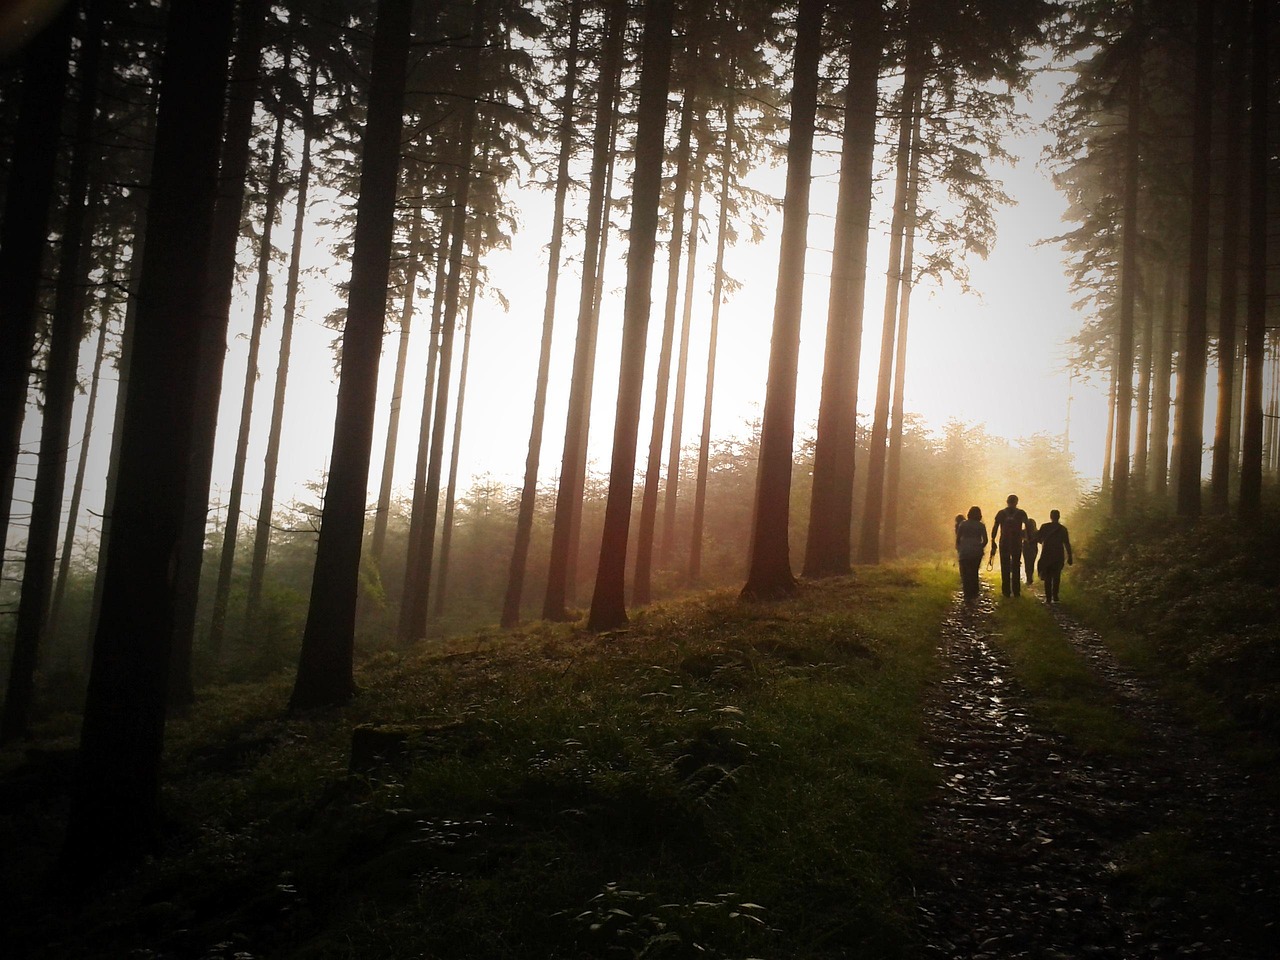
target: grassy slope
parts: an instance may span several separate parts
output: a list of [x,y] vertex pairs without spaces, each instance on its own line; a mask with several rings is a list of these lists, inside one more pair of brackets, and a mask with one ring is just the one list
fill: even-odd
[[[921,695],[937,671],[937,626],[954,586],[954,571],[890,568],[805,586],[799,599],[779,604],[742,604],[728,594],[713,594],[643,612],[628,630],[599,639],[569,626],[538,626],[517,634],[474,635],[417,658],[386,657],[365,667],[365,693],[338,715],[281,720],[284,683],[214,692],[192,718],[171,724],[166,796],[176,820],[169,853],[106,894],[73,923],[43,915],[36,876],[56,849],[58,812],[25,810],[0,816],[0,843],[15,854],[0,869],[11,895],[4,920],[13,937],[54,944],[48,956],[499,957],[599,956],[614,947],[624,956],[896,956],[908,953],[912,926],[905,883],[922,805],[935,777],[919,743]],[[407,736],[408,757],[356,777],[347,774],[351,728],[372,722]]]

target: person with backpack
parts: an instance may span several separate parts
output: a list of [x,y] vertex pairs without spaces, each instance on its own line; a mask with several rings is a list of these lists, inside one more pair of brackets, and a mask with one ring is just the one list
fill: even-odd
[[963,595],[966,600],[976,599],[979,592],[979,568],[988,539],[988,533],[979,507],[973,506],[969,509],[967,519],[962,518],[955,528],[956,546],[960,570]]
[[1018,497],[1012,494],[1007,497],[1007,506],[996,513],[991,534],[991,557],[993,561],[998,548],[1000,557],[1002,592],[1005,597],[1020,596],[1023,558],[1023,537],[1027,516],[1026,512],[1018,507]]
[[1057,603],[1059,599],[1060,580],[1065,558],[1066,565],[1072,565],[1073,561],[1072,549],[1067,528],[1060,523],[1060,511],[1055,509],[1050,512],[1050,522],[1042,525],[1037,532],[1037,539],[1041,548],[1039,571],[1045,590],[1045,599],[1047,603]]
[[1031,584],[1034,580],[1035,569],[1038,549],[1037,528],[1037,522],[1031,518],[1027,518],[1023,543],[1023,555],[1027,585]]

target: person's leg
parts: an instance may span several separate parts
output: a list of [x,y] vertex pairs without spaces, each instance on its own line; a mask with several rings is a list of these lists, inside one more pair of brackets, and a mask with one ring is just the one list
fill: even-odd
[[1043,571],[1043,578],[1045,593],[1046,602],[1057,602],[1058,586],[1061,570],[1060,565],[1046,565]]
[[964,597],[970,599],[976,596],[977,590],[978,568],[978,559],[961,559],[959,563],[962,588]]
[[1009,596],[1010,590],[1013,596],[1020,596],[1020,592],[1022,573],[1021,567],[1022,563],[1021,548],[1017,546],[1010,550],[1001,549],[1001,559],[1002,581],[1005,588],[1005,594]]

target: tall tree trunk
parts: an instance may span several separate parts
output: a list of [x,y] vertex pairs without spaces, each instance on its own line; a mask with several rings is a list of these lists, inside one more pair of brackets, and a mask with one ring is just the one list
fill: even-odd
[[[468,208],[473,165],[478,102],[473,98],[465,107],[458,147],[460,163],[454,197],[452,231],[450,239],[449,272],[446,283],[438,378],[434,410],[420,536],[415,543],[416,569],[407,570],[401,621],[401,642],[407,643],[425,637],[434,559],[443,459],[443,446],[447,417],[453,346],[456,332],[465,241],[468,224]],[[469,74],[473,86],[479,82],[479,58],[486,18],[484,0],[477,0],[473,12]]]
[[1107,423],[1104,444],[1103,473],[1101,480],[1101,493],[1104,498],[1108,498],[1111,494],[1112,484],[1112,470],[1115,434],[1116,430],[1116,416],[1117,406],[1116,402],[1118,377],[1117,362],[1113,353],[1111,368],[1111,378],[1109,387]]
[[871,429],[866,493],[857,553],[858,562],[879,563],[891,389],[891,380],[899,292],[902,272],[901,260],[909,176],[911,132],[914,114],[918,107],[921,86],[919,56],[913,44],[907,51],[901,104],[894,204],[890,230],[890,243],[879,359],[876,399]]
[[518,624],[536,503],[541,448],[544,429],[557,291],[564,236],[564,214],[569,183],[569,167],[574,151],[575,122],[574,113],[578,67],[579,31],[583,0],[573,0],[570,10],[569,40],[559,134],[560,140],[546,291],[544,299],[543,323],[529,443],[513,548],[500,624],[508,629]]
[[379,0],[373,44],[368,113],[364,135],[347,316],[342,343],[342,361],[333,444],[306,626],[290,709],[295,711],[344,703],[355,691],[353,672],[355,614],[376,397],[376,389],[386,307],[386,291],[394,229],[406,72],[413,0]]
[[399,324],[399,338],[382,469],[371,546],[371,555],[376,565],[381,566],[385,543],[397,446],[403,388],[414,309],[422,239],[422,206],[424,199],[423,189],[419,189],[411,226],[402,307]]
[[213,319],[206,327],[206,337],[195,383],[196,407],[194,460],[188,475],[190,483],[176,581],[175,641],[171,674],[171,699],[174,706],[189,705],[194,699],[191,666],[209,506],[209,495],[227,341],[227,333],[235,279],[237,246],[240,235],[246,181],[252,143],[252,119],[261,84],[261,63],[268,3],[264,0],[245,0],[240,7],[219,176],[219,187],[210,252],[210,279],[204,307]]
[[102,49],[102,10],[96,4],[89,12],[78,69],[81,80],[76,104],[75,137],[69,169],[67,199],[58,263],[53,316],[50,324],[44,383],[44,403],[38,461],[6,699],[0,723],[0,744],[29,734],[38,654],[46,632],[51,598],[73,408],[93,230],[89,184],[92,155],[96,150],[93,136]]
[[1249,187],[1247,292],[1245,346],[1245,389],[1243,405],[1243,433],[1241,449],[1241,479],[1238,511],[1242,519],[1255,520],[1261,512],[1263,425],[1263,393],[1267,308],[1267,230],[1268,196],[1267,181],[1269,156],[1268,115],[1272,106],[1269,95],[1271,78],[1269,59],[1272,0],[1253,0],[1251,23],[1252,51],[1250,70],[1250,105],[1248,175]]
[[814,456],[812,496],[803,572],[807,578],[846,575],[850,568],[858,389],[873,175],[879,70],[882,53],[881,0],[861,0],[850,13],[863,24],[856,33],[850,51],[848,81],[845,92],[843,142],[832,259],[824,365]]
[[605,42],[599,75],[587,220],[584,239],[583,272],[580,290],[576,338],[562,456],[543,609],[543,619],[567,620],[566,598],[572,588],[571,559],[576,553],[577,538],[574,520],[576,506],[580,505],[585,477],[585,449],[589,425],[590,397],[596,345],[596,275],[598,270],[603,221],[608,217],[604,199],[611,156],[610,141],[617,122],[614,106],[620,73],[627,16],[625,3],[615,0],[606,7]]
[[922,104],[913,112],[911,148],[911,164],[904,225],[904,235],[891,412],[891,420],[886,465],[884,517],[882,548],[885,558],[894,559],[899,554],[897,545],[902,446],[904,429],[905,381],[910,303],[914,282],[914,250],[920,170],[920,129],[923,110]]
[[1155,353],[1150,452],[1150,489],[1157,499],[1162,499],[1168,495],[1170,410],[1170,394],[1176,312],[1178,308],[1178,297],[1174,271],[1166,266],[1161,301],[1161,315],[1159,345]]
[[450,467],[446,487],[440,551],[440,560],[432,616],[439,617],[444,613],[450,560],[464,410],[475,302],[479,281],[478,247],[480,230],[476,230],[473,240],[472,260],[469,272],[469,280],[463,338],[463,347],[460,365],[450,459]]
[[1149,466],[1149,439],[1153,346],[1152,342],[1155,306],[1154,298],[1149,293],[1143,298],[1142,325],[1139,340],[1140,348],[1138,366],[1139,374],[1135,431],[1135,446],[1133,472],[1133,489],[1140,494],[1146,491]]
[[720,308],[724,295],[725,280],[724,259],[727,241],[733,144],[736,134],[736,103],[733,85],[736,81],[736,60],[731,60],[729,67],[730,81],[725,93],[726,99],[723,111],[725,128],[721,151],[721,181],[718,201],[719,207],[711,312],[708,339],[707,361],[693,511],[688,573],[688,582],[695,585],[701,578],[702,547],[709,466],[710,437],[719,331]]
[[[1116,361],[1115,437],[1113,454],[1111,512],[1113,516],[1124,516],[1128,510],[1130,483],[1131,414],[1133,407],[1134,313],[1140,279],[1138,275],[1138,200],[1140,165],[1140,123],[1142,104],[1142,55],[1140,46],[1134,53],[1128,66],[1127,114],[1124,194],[1123,196],[1119,320],[1115,349]],[[1140,4],[1135,3],[1135,34],[1140,35]]]
[[1213,85],[1213,26],[1214,0],[1197,0],[1195,48],[1195,102],[1193,132],[1187,326],[1178,374],[1177,431],[1180,446],[1177,468],[1177,514],[1184,518],[1198,517],[1201,510],[1201,468],[1203,456],[1203,424],[1206,372],[1208,276],[1209,272],[1210,162]]
[[822,30],[826,0],[799,0],[787,162],[787,179],[767,385],[763,416],[748,573],[741,596],[760,599],[791,595],[796,587],[789,559],[789,517],[800,326],[809,214],[810,182]]
[[308,89],[303,109],[302,127],[303,141],[299,168],[292,244],[273,396],[273,404],[264,459],[263,479],[247,593],[244,633],[246,639],[254,628],[258,616],[270,544],[285,400],[291,355],[293,329],[297,307],[303,239],[312,166],[311,154],[313,107],[316,93],[317,69],[313,63],[309,71]]
[[194,439],[195,401],[191,388],[202,359],[203,328],[214,322],[198,305],[207,284],[233,8],[232,0],[176,0],[170,5],[148,214],[148,237],[138,293],[139,304],[116,495],[112,508],[115,521],[107,550],[105,582],[82,726],[77,775],[64,849],[63,868],[84,879],[115,862],[137,859],[154,850],[159,819],[159,782],[175,612],[175,574]]
[[688,235],[681,328],[672,414],[672,426],[668,450],[667,475],[664,495],[662,537],[660,542],[659,557],[664,566],[670,564],[675,540],[675,527],[681,466],[683,424],[687,389],[688,365],[692,319],[693,289],[696,278],[697,251],[699,236],[703,170],[703,145],[700,144],[693,175],[694,191]]
[[19,112],[0,228],[0,570],[6,544],[37,321],[42,257],[46,243],[59,141],[61,113],[67,85],[71,27],[77,5],[68,3],[28,46],[23,59]]
[[[672,204],[672,230],[669,242],[667,281],[662,330],[655,384],[655,398],[641,506],[632,601],[638,605],[645,605],[651,601],[651,578],[663,441],[667,409],[684,233],[685,198],[689,188],[691,164],[691,141],[694,93],[687,89],[683,98],[676,156],[677,165]],[[697,49],[691,49],[692,58],[697,58]]]
[[633,491],[647,333],[651,303],[651,289],[661,189],[664,136],[673,42],[674,0],[646,0],[635,149],[635,160],[623,319],[623,332],[612,457],[599,562],[587,627],[595,632],[625,625],[625,566]]
[[[245,474],[252,421],[254,396],[259,374],[259,357],[263,325],[267,322],[273,228],[283,187],[280,175],[283,162],[284,130],[284,110],[277,119],[268,177],[257,268],[257,284],[231,483],[224,526],[217,583],[214,596],[209,638],[209,646],[214,657],[220,659],[222,654],[243,495]],[[286,55],[284,72],[288,74],[291,56]]]

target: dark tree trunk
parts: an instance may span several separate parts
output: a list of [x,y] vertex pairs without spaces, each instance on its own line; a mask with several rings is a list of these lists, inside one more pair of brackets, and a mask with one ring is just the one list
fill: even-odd
[[691,165],[691,137],[693,118],[693,92],[687,89],[683,98],[676,156],[677,166],[673,187],[672,230],[669,243],[667,281],[661,338],[655,384],[655,397],[640,513],[632,601],[638,605],[648,604],[651,599],[651,578],[663,441],[668,400],[684,231],[685,198],[689,187]]
[[1135,445],[1133,475],[1133,489],[1141,495],[1146,489],[1149,466],[1149,439],[1153,346],[1152,342],[1155,306],[1154,299],[1149,293],[1143,299],[1142,326],[1138,343],[1141,348],[1138,364],[1139,374],[1135,431]]
[[871,428],[866,493],[857,553],[858,562],[879,563],[885,474],[898,294],[901,282],[902,247],[909,174],[912,119],[918,106],[920,83],[918,56],[913,45],[907,52],[899,130],[896,178],[880,348],[876,398]]
[[155,849],[159,819],[159,778],[174,631],[175,576],[194,439],[195,399],[191,388],[202,360],[203,327],[213,322],[200,306],[207,283],[233,7],[231,0],[173,0],[169,13],[148,216],[148,238],[139,286],[135,338],[104,587],[82,727],[77,776],[64,848],[64,868],[83,879],[114,862],[139,859]]
[[61,113],[67,84],[71,24],[77,5],[69,3],[28,46],[23,59],[19,112],[0,228],[0,569],[8,534],[15,475],[36,330],[42,258],[46,242],[60,132]]
[[1248,176],[1249,187],[1247,292],[1245,346],[1245,390],[1242,410],[1243,426],[1239,514],[1242,519],[1253,520],[1260,514],[1263,464],[1263,392],[1267,307],[1267,170],[1270,153],[1268,139],[1268,116],[1272,106],[1269,95],[1271,78],[1269,59],[1272,0],[1253,0],[1251,24],[1252,50],[1250,69],[1250,106]]
[[371,545],[371,555],[376,565],[381,566],[385,544],[398,439],[401,405],[415,302],[418,274],[421,261],[423,191],[419,189],[411,226],[402,307],[399,324],[399,336],[396,365],[393,380],[386,440]]
[[259,506],[247,593],[244,633],[246,639],[254,628],[259,610],[270,543],[281,437],[300,275],[300,264],[312,165],[311,156],[312,135],[311,131],[312,109],[316,92],[316,69],[313,64],[309,74],[308,91],[304,106],[302,151],[299,170],[292,244],[273,397],[273,404],[264,459],[263,483]]
[[1115,348],[1116,361],[1115,438],[1113,450],[1111,512],[1113,516],[1125,516],[1128,508],[1130,483],[1131,416],[1133,405],[1134,320],[1138,286],[1138,202],[1140,163],[1140,136],[1142,55],[1138,49],[1128,65],[1127,120],[1125,155],[1125,180],[1123,197],[1119,324]]
[[787,162],[787,179],[767,387],[762,422],[748,574],[741,596],[762,599],[794,594],[796,585],[789,558],[789,521],[795,408],[802,301],[808,227],[811,166],[825,0],[799,0]]
[[1240,184],[1243,155],[1243,90],[1248,39],[1248,0],[1229,0],[1230,48],[1226,80],[1227,90],[1224,119],[1226,156],[1222,174],[1223,190],[1223,227],[1217,356],[1218,379],[1211,477],[1211,497],[1214,510],[1223,514],[1228,510],[1232,475],[1235,471],[1232,438],[1237,339],[1240,215]]
[[407,59],[413,0],[378,0],[372,55],[368,116],[365,126],[347,315],[342,344],[342,372],[338,393],[334,437],[306,626],[290,709],[295,711],[333,705],[347,701],[355,691],[353,672],[355,614],[376,397],[376,388],[386,306],[386,291],[393,237]]
[[543,323],[529,443],[513,548],[500,625],[509,628],[518,624],[536,503],[541,447],[544,429],[556,300],[564,233],[564,213],[569,183],[569,165],[574,152],[574,108],[578,67],[579,30],[582,0],[573,0],[570,11],[570,29],[559,134],[560,140],[547,282],[544,300]]
[[[244,487],[244,481],[252,421],[254,397],[259,373],[259,357],[263,325],[267,322],[273,228],[283,188],[280,175],[283,163],[284,133],[284,110],[277,119],[268,177],[257,268],[257,283],[231,482],[224,525],[218,574],[213,603],[209,640],[210,649],[215,659],[222,656]],[[288,74],[291,57],[286,55],[284,73]]]
[[611,137],[618,121],[614,111],[621,69],[627,18],[625,2],[614,0],[606,7],[605,43],[597,86],[597,101],[587,219],[584,238],[583,273],[580,290],[577,329],[559,482],[558,486],[542,618],[559,621],[568,619],[567,598],[572,589],[578,540],[575,518],[582,499],[585,480],[585,451],[589,425],[590,399],[596,348],[596,294],[602,232],[608,214],[605,197],[611,162]]
[[878,78],[882,49],[881,0],[859,0],[854,13],[866,25],[858,30],[850,54],[848,82],[845,93],[843,142],[832,261],[823,375],[813,467],[813,488],[803,571],[806,578],[846,575],[850,567],[858,387],[867,263],[868,236],[872,199]]
[[1177,460],[1177,514],[1184,518],[1198,517],[1201,511],[1201,468],[1203,456],[1203,424],[1206,372],[1208,276],[1209,272],[1210,162],[1213,85],[1213,0],[1197,0],[1195,48],[1195,97],[1191,185],[1190,248],[1188,279],[1187,328],[1179,365],[1177,411],[1177,434],[1180,447]]
[[736,105],[732,84],[736,78],[736,61],[731,61],[729,69],[730,85],[727,91],[724,111],[725,129],[721,153],[721,178],[711,314],[709,327],[707,361],[693,511],[688,574],[689,584],[696,584],[701,577],[702,546],[709,465],[710,436],[719,330],[719,319],[725,284],[724,260],[728,230],[729,200],[736,120]]
[[89,193],[89,181],[102,46],[102,17],[100,5],[94,5],[90,10],[77,71],[81,79],[76,107],[75,137],[69,170],[67,200],[58,263],[53,316],[50,324],[44,384],[44,401],[39,453],[6,700],[0,724],[0,744],[29,734],[37,660],[48,622],[77,377],[78,359],[86,300],[90,245],[93,232]]
[[226,348],[227,331],[235,278],[237,245],[240,236],[246,179],[250,159],[253,114],[261,83],[261,61],[267,11],[267,0],[247,0],[240,7],[219,176],[219,187],[210,251],[209,282],[204,309],[212,319],[206,327],[203,354],[195,383],[196,407],[194,459],[188,475],[187,510],[178,560],[174,656],[171,674],[173,706],[189,705],[194,699],[191,670],[201,572],[205,547],[211,477]]
[[664,134],[671,63],[674,0],[646,0],[630,226],[618,395],[608,492],[597,575],[587,626],[594,631],[613,629],[626,623],[625,596],[625,565],[633,491],[647,331],[651,304],[651,289],[661,188]]
[[1178,296],[1173,271],[1166,267],[1161,300],[1161,316],[1159,330],[1159,344],[1156,350],[1153,365],[1153,389],[1150,452],[1150,490],[1157,499],[1163,499],[1168,493],[1170,410],[1170,398],[1175,320],[1178,303]]
[[1101,478],[1101,493],[1104,498],[1109,497],[1111,492],[1112,469],[1115,433],[1117,382],[1118,377],[1116,360],[1113,355],[1112,360],[1108,399],[1108,415],[1104,445],[1103,474]]
[[[453,349],[456,332],[468,215],[478,103],[472,99],[465,108],[458,148],[459,166],[455,189],[449,246],[449,271],[445,286],[438,376],[431,431],[430,449],[423,500],[414,507],[414,522],[419,521],[419,509],[422,514],[413,549],[416,564],[406,571],[405,590],[401,614],[401,643],[407,643],[425,637],[429,607],[429,594],[435,556],[435,539],[438,517]],[[479,79],[479,54],[485,22],[485,3],[481,0],[474,5],[470,73],[473,84]]]

